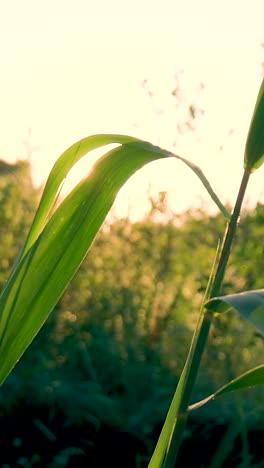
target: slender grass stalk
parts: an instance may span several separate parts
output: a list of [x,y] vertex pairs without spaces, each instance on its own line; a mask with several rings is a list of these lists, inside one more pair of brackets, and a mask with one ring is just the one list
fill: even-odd
[[[206,311],[202,308],[186,362],[175,395],[179,402],[175,419],[175,423],[167,449],[167,451],[162,468],[173,468],[182,440],[184,428],[188,417],[188,406],[199,368],[202,356],[209,332],[213,317],[213,313]],[[220,294],[220,292],[224,276],[236,230],[245,193],[251,172],[250,169],[246,168],[243,175],[240,186],[234,209],[223,239],[218,262],[217,261],[216,271],[211,286],[208,291],[208,299],[212,298]]]

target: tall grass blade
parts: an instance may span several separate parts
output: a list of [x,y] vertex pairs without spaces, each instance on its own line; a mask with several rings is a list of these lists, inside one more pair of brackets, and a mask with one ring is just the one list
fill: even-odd
[[176,421],[176,416],[178,412],[181,400],[183,389],[184,381],[187,371],[187,366],[186,364],[183,370],[179,381],[172,401],[170,406],[161,432],[153,454],[149,463],[148,468],[162,468],[164,460],[168,451],[172,434]]

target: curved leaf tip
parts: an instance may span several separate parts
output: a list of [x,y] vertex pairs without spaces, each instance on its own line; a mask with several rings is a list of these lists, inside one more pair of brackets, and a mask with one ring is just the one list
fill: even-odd
[[236,311],[244,318],[248,321],[259,331],[264,334],[264,288],[259,290],[248,291],[232,295],[223,296],[209,300],[205,305],[205,309],[215,312],[226,312],[232,309]]

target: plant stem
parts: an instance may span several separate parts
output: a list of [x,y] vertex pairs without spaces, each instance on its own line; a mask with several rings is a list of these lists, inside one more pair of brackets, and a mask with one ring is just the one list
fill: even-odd
[[[204,307],[202,307],[198,322],[192,341],[184,369],[184,380],[182,384],[182,388],[180,398],[180,402],[177,411],[175,422],[170,441],[168,445],[167,452],[163,465],[164,468],[169,468],[173,467],[182,441],[183,433],[188,414],[188,406],[192,390],[196,379],[202,356],[209,332],[213,317],[212,312],[204,312]],[[219,259],[217,263],[215,274],[206,300],[219,295],[220,293],[225,272],[236,230],[245,193],[251,172],[247,169],[245,169],[235,205],[230,221],[227,226],[220,252]]]
[[221,252],[217,269],[214,282],[213,283],[210,298],[219,295],[221,288],[223,279],[230,254],[232,245],[236,230],[240,215],[241,208],[243,201],[245,193],[251,173],[249,169],[245,169],[238,194],[234,209],[224,237]]

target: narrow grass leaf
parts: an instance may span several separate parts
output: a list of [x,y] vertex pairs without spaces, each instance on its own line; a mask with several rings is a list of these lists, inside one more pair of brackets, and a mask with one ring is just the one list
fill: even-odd
[[205,305],[205,309],[215,312],[226,312],[230,310],[234,310],[238,312],[241,316],[251,323],[254,327],[264,334],[264,289],[249,291],[232,295],[229,295],[211,299]]
[[114,201],[119,189],[132,174],[146,164],[156,159],[168,157],[168,153],[161,151],[153,150],[152,145],[128,143],[113,150],[99,160],[90,175],[78,184],[57,209],[32,245],[23,255],[0,298],[0,382],[3,381],[29,344],[52,310],[82,261]]
[[162,468],[166,456],[168,452],[173,431],[175,425],[184,386],[184,380],[187,372],[187,368],[186,364],[183,370],[179,381],[172,401],[170,406],[161,432],[153,454],[149,463],[148,468]]
[[90,151],[97,149],[110,144],[117,144],[124,145],[132,143],[147,146],[157,153],[177,158],[189,167],[199,178],[211,197],[225,217],[229,220],[230,216],[226,209],[221,202],[213,190],[209,182],[199,167],[186,159],[136,138],[124,135],[112,135],[103,134],[99,135],[93,135],[83,139],[75,143],[62,154],[55,164],[49,176],[37,211],[26,241],[21,253],[21,258],[27,251],[35,241],[43,229],[55,202],[58,192],[68,173],[75,164]]
[[206,398],[194,404],[189,406],[188,410],[190,411],[196,409],[197,409],[212,400],[219,397],[229,393],[235,391],[252,387],[259,385],[264,385],[264,365],[260,365],[250,370],[238,377],[228,383],[213,394]]
[[215,202],[217,206],[227,221],[230,221],[231,217],[230,213],[228,211],[222,203],[214,191],[208,180],[201,169],[196,165],[190,161],[184,158],[176,155],[172,155],[174,156],[178,159],[179,159],[191,169],[198,177],[201,181],[204,186],[214,202]]
[[206,177],[198,166],[186,159],[136,138],[124,135],[111,135],[103,134],[101,135],[93,135],[83,139],[75,143],[62,154],[55,164],[48,178],[40,203],[23,249],[21,252],[21,258],[36,240],[43,229],[48,219],[50,213],[53,207],[59,190],[71,168],[83,157],[89,152],[95,149],[111,144],[117,144],[124,145],[132,143],[146,146],[159,154],[169,157],[174,157],[180,160],[190,168],[199,178],[211,197],[227,220],[230,220],[230,215],[215,193]]
[[247,138],[245,150],[244,161],[244,167],[252,172],[263,164],[264,160],[264,79],[261,85],[255,106]]
[[[217,200],[217,205],[225,209],[212,190],[209,183],[199,168],[187,160],[151,144],[132,137],[121,135],[94,135],[78,142],[65,151],[55,164],[48,179],[40,203],[24,246],[3,292],[0,298],[0,383],[4,380],[47,318],[81,263],[111,207],[120,188],[132,174],[149,162],[162,158],[175,157],[189,166],[201,180],[212,197]],[[105,145],[116,143],[121,145],[100,158],[89,175],[81,181],[56,210],[52,213],[59,189],[69,171],[87,152]]]

